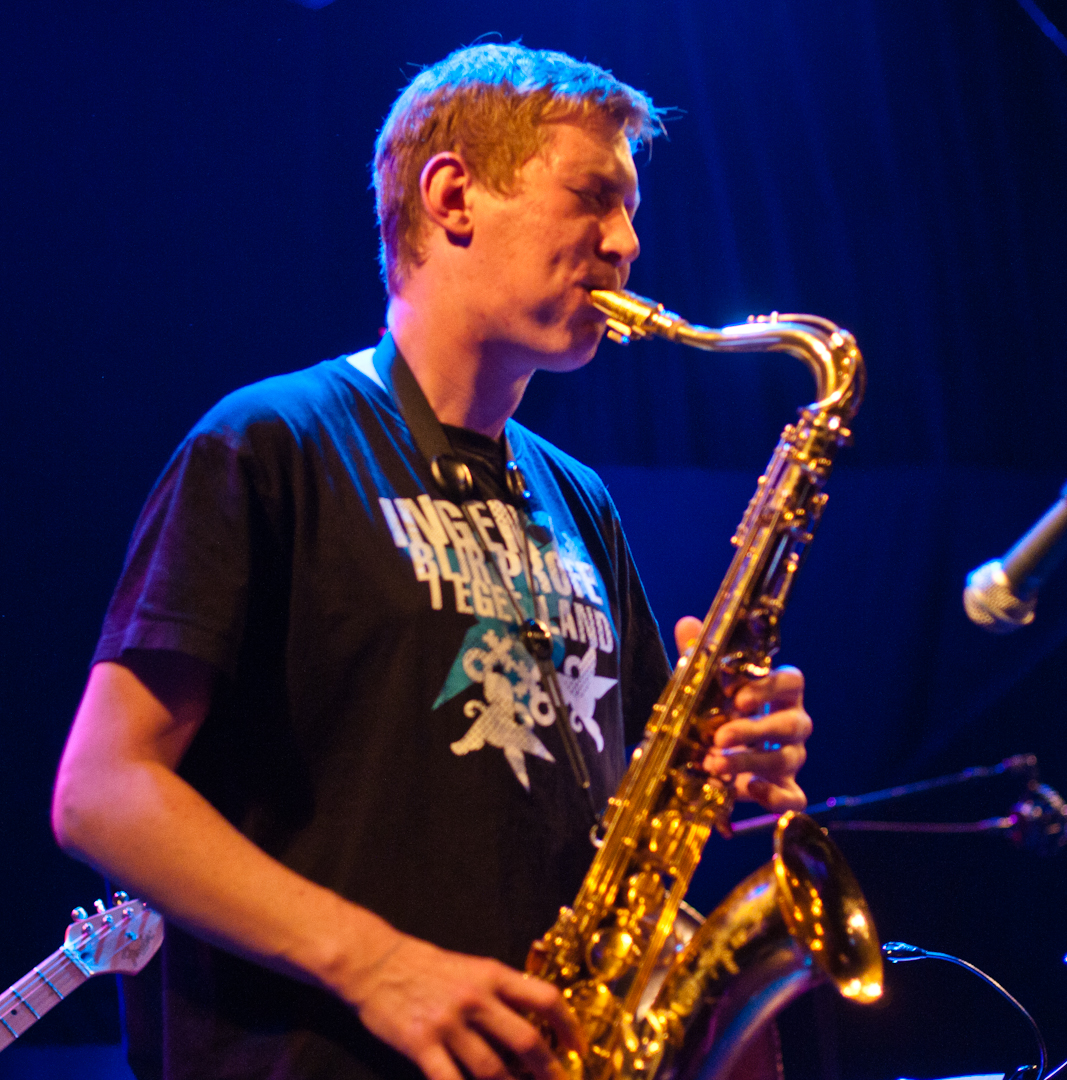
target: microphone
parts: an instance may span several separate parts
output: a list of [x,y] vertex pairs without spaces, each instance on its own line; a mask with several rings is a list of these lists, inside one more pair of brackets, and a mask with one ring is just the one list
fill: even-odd
[[972,622],[993,633],[1006,633],[1033,622],[1038,589],[1067,552],[1067,484],[1065,484],[1059,499],[1044,515],[1008,552],[1001,560],[990,561],[975,569],[968,575],[963,597],[965,611]]

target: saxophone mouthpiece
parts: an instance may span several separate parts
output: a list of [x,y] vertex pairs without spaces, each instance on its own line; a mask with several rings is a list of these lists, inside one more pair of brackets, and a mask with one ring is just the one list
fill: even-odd
[[648,338],[655,332],[672,339],[674,328],[685,323],[680,316],[668,311],[659,303],[625,290],[612,290],[592,289],[588,295],[596,308],[607,315],[607,333],[610,338],[620,344],[628,344],[630,340]]

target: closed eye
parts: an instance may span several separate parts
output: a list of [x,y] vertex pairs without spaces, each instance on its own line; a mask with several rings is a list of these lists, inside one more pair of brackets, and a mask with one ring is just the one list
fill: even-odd
[[581,199],[583,203],[601,215],[608,215],[618,206],[622,205],[631,221],[636,213],[637,205],[636,197],[632,208],[626,205],[626,201],[619,192],[612,188],[587,188],[571,187],[570,191]]
[[609,209],[610,197],[607,193],[601,190],[578,188],[570,188],[571,192],[577,196],[585,203],[595,208],[604,210]]

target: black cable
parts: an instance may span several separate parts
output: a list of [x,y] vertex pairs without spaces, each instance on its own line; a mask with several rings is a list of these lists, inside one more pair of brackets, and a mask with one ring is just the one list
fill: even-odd
[[[882,944],[882,952],[890,962],[895,963],[921,959],[936,959],[946,961],[962,967],[977,975],[995,989],[1017,1009],[1025,1017],[1031,1028],[1038,1045],[1040,1060],[1036,1080],[1044,1079],[1047,1066],[1047,1052],[1044,1040],[1036,1023],[1029,1013],[1001,984],[972,964],[952,955],[938,952],[928,951],[904,942],[895,941]],[[1056,1072],[1063,1068],[1062,1064],[1057,1068]]]

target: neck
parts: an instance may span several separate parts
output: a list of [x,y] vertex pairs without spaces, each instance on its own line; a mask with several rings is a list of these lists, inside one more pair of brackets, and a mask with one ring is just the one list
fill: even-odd
[[480,340],[476,328],[470,325],[462,304],[434,302],[437,296],[415,297],[406,295],[390,297],[386,321],[395,341],[439,421],[496,438],[502,434],[506,420],[517,410],[533,370],[514,362],[490,343]]

